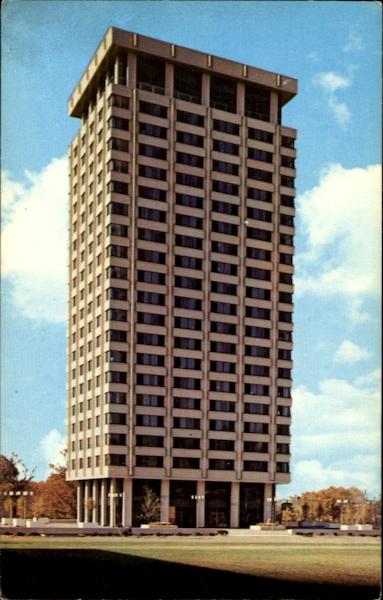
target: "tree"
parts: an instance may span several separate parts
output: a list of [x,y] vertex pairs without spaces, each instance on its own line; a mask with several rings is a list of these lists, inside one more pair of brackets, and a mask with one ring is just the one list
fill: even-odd
[[139,519],[144,522],[149,523],[159,521],[160,517],[160,501],[158,497],[152,489],[144,485],[144,493],[141,504],[140,509]]
[[281,519],[282,524],[284,523],[297,521],[297,516],[293,508],[286,508],[282,510]]
[[[34,469],[30,471],[16,453],[12,453],[10,458],[0,454],[0,491],[4,494],[1,499],[7,499],[5,507],[4,502],[0,502],[0,516],[6,516],[13,515],[14,502],[16,499],[16,495],[12,497],[6,496],[5,492],[21,493],[27,491],[33,490],[36,483],[32,481],[34,476]],[[16,510],[18,514],[21,509],[21,500],[16,505]],[[21,514],[24,514],[23,509]]]
[[35,515],[48,517],[53,519],[68,518],[76,518],[76,505],[77,495],[75,483],[66,481],[66,470],[64,466],[59,469],[56,469],[55,472],[51,473],[45,482],[41,482],[38,492],[33,501],[32,510]]

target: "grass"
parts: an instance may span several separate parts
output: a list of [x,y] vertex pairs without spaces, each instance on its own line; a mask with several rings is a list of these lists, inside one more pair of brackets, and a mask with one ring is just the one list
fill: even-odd
[[[306,539],[294,537],[260,536],[238,538],[229,536],[224,538],[178,538],[174,537],[126,538],[2,538],[0,542],[3,549],[3,593],[8,598],[115,598],[273,598],[357,598],[361,600],[377,598],[379,594],[380,570],[380,540],[369,538],[339,538],[317,537]],[[25,574],[27,578],[15,579],[7,574],[16,570]],[[68,580],[61,580],[66,573],[74,575]],[[76,571],[81,583],[77,583]],[[61,589],[56,589],[59,580]]]

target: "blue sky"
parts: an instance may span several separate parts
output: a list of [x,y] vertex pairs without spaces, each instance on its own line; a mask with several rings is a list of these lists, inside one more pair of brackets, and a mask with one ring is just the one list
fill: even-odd
[[375,496],[379,491],[380,328],[380,183],[381,145],[380,138],[381,4],[370,2],[249,1],[245,2],[131,1],[38,1],[8,0],[2,8],[2,188],[3,192],[2,373],[2,453],[18,452],[30,467],[37,467],[37,477],[43,477],[65,441],[66,368],[66,151],[80,123],[67,116],[66,102],[108,27],[112,25],[288,75],[299,79],[299,94],[284,110],[283,123],[298,129],[296,270],[292,484],[280,488],[279,496],[334,485],[357,485]]

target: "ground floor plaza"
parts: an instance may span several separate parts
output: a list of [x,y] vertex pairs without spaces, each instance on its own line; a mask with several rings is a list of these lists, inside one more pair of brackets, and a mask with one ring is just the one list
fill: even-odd
[[180,527],[244,527],[269,520],[272,516],[275,488],[273,484],[238,482],[138,479],[95,479],[78,482],[78,522],[92,522],[104,526],[138,526],[146,521],[142,516],[144,499],[150,489],[160,503],[160,513],[159,517],[162,522],[170,522]]

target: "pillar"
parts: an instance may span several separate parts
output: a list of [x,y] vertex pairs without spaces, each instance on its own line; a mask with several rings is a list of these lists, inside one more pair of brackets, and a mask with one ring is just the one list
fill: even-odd
[[279,103],[279,94],[276,92],[271,92],[270,97],[270,119],[271,123],[278,123]]
[[160,503],[160,520],[163,522],[169,522],[169,492],[170,482],[166,478],[161,481],[161,489],[160,496],[161,494]]
[[240,485],[238,481],[236,481],[231,483],[231,490],[230,513],[230,528],[239,528],[239,509],[240,489]]
[[263,522],[270,522],[272,518],[272,507],[273,501],[272,503],[273,493],[273,485],[269,483],[268,483],[264,485],[264,511]]
[[132,486],[133,482],[132,479],[124,479],[123,488],[123,506],[122,523],[124,527],[132,527]]
[[241,82],[237,82],[237,95],[236,99],[237,107],[237,113],[241,115],[242,117],[245,113],[245,84]]
[[202,73],[201,96],[201,104],[204,106],[209,106],[210,100],[210,74],[205,72]]
[[197,497],[203,497],[196,500],[196,527],[205,527],[205,481],[197,481]]
[[110,507],[110,527],[115,527],[116,525],[116,499],[114,495],[116,492],[116,480],[111,478],[110,483],[109,491]]
[[172,97],[173,97],[174,83],[174,76],[173,78],[174,68],[172,63],[170,63],[166,62],[165,67],[165,95]]
[[85,482],[79,481],[77,485],[77,521],[79,522],[83,522],[84,518],[84,490],[83,483]]
[[98,507],[99,501],[99,481],[97,480],[93,480],[93,486],[92,495],[93,501],[92,518],[92,522],[95,523],[99,523]]
[[130,88],[133,88],[137,87],[136,76],[136,55],[133,53],[129,52],[127,58],[127,64],[128,76],[127,83]]
[[118,54],[115,58],[114,63],[114,84],[118,84],[119,82],[119,67],[120,59]]
[[91,492],[90,488],[91,482],[92,481],[89,480],[85,481],[84,504],[84,521],[89,523],[90,519],[90,512],[88,506],[88,502],[91,496]]
[[108,480],[104,479],[101,482],[101,506],[100,523],[102,526],[106,526],[106,516],[107,510],[106,512],[107,504],[107,484]]

